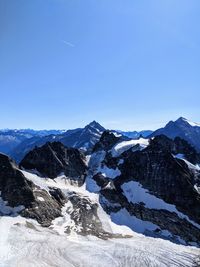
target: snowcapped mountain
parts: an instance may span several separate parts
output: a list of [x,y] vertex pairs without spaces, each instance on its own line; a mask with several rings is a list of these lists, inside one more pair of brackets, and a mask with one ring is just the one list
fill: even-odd
[[199,151],[200,151],[200,124],[195,123],[188,120],[182,117],[181,117],[175,121],[171,121],[163,128],[157,130],[148,136],[151,137],[156,136],[162,134],[163,134],[169,137],[170,138],[174,138],[178,136],[187,141]]
[[78,148],[84,151],[91,151],[91,150],[97,141],[98,142],[101,136],[101,135],[105,129],[98,122],[94,121],[87,125],[83,128],[79,128],[71,130],[67,130],[66,132],[59,134],[53,134],[45,136],[35,136],[22,142],[16,147],[13,150],[9,151],[9,155],[13,158],[18,162],[31,150],[36,146],[41,146],[45,144],[47,142],[51,142],[58,141],[62,143],[66,146],[71,147]]
[[[0,153],[0,229],[3,229],[0,240],[0,266],[6,267],[25,266],[88,266],[121,266],[125,267],[148,266],[179,266],[194,266],[200,253],[199,247],[200,243],[200,155],[185,141],[180,138],[170,139],[163,135],[150,139],[128,140],[121,136],[109,131],[104,131],[99,140],[94,146],[90,156],[86,156],[79,150],[75,148],[67,148],[60,142],[47,143],[30,151],[18,165],[10,157]],[[94,124],[87,129],[93,132]]]

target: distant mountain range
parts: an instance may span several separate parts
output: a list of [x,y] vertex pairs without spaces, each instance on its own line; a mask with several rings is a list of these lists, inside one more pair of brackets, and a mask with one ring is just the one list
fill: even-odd
[[133,139],[137,139],[141,137],[146,138],[151,134],[154,132],[150,130],[136,131],[124,131],[118,130],[116,131],[127,137]]
[[24,140],[17,146],[16,146],[11,150],[10,150],[8,154],[18,162],[31,150],[35,147],[44,145],[47,142],[51,142],[58,141],[65,145],[66,146],[81,149],[82,151],[86,151],[89,153],[95,144],[100,138],[102,134],[105,130],[105,128],[95,121],[94,121],[87,125],[83,128],[79,128],[71,130],[68,130],[64,132],[53,134],[52,134],[45,136],[36,135],[30,138]]
[[64,130],[41,130],[23,129],[12,129],[14,130],[8,129],[3,129],[5,130],[0,130],[0,152],[7,153],[9,154],[11,150],[12,150],[16,147],[21,143],[26,140],[30,139],[34,137],[43,137],[49,135],[54,135],[61,134],[65,132]]
[[[30,129],[14,130],[0,130],[0,152],[7,154],[18,162],[31,150],[36,146],[41,146],[48,142],[59,141],[66,146],[80,149],[90,154],[94,146],[99,140],[102,134],[106,129],[97,122],[94,121],[87,125],[83,128],[79,128],[70,130],[42,130],[38,131]],[[140,137],[147,138],[155,137],[155,136],[163,134],[170,138],[180,137],[188,142],[200,152],[200,125],[192,122],[182,117],[181,117],[175,121],[170,121],[166,126],[155,131],[148,130],[140,131],[131,131],[111,130],[116,134],[122,135],[126,139],[139,139]]]

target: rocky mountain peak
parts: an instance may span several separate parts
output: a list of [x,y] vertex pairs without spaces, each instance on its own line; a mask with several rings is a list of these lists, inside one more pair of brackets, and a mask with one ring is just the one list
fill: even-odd
[[105,132],[105,128],[102,126],[100,125],[102,124],[100,124],[96,121],[95,120],[93,121],[86,126],[87,128],[87,126],[98,129],[99,130],[103,132],[104,130]]
[[166,124],[166,126],[157,130],[152,133],[149,137],[152,137],[163,134],[170,138],[174,139],[175,137],[179,137],[185,140],[190,144],[197,150],[200,151],[200,125],[196,123],[190,121],[182,117],[181,117],[175,121],[170,121],[170,122]]
[[87,170],[85,157],[78,149],[65,147],[61,142],[54,142],[52,143],[48,142],[41,147],[36,147],[26,155],[24,159],[20,162],[20,167],[29,170],[34,170],[41,174],[44,177],[55,178],[60,175],[63,174],[70,179],[79,184],[83,184],[86,173],[86,169]]
[[93,136],[96,140],[98,137],[98,141],[101,135],[105,130],[106,129],[97,122],[95,121],[92,122],[85,126],[84,130],[83,128],[83,134],[81,135],[90,135],[93,139]]
[[174,123],[178,124],[181,125],[179,124],[195,127],[200,127],[200,124],[193,122],[183,117],[181,117],[177,119]]
[[95,146],[93,151],[104,150],[108,150],[112,147],[118,142],[121,140],[121,136],[116,136],[116,134],[108,130],[107,130],[103,132],[99,141]]
[[194,164],[199,164],[200,162],[200,155],[188,142],[183,139],[179,137],[175,137],[174,140],[167,137],[168,136],[163,135],[159,135],[150,140],[150,144],[147,148],[146,150],[150,150],[159,152],[159,151],[163,153],[166,152],[170,153],[174,155],[180,155],[189,161]]

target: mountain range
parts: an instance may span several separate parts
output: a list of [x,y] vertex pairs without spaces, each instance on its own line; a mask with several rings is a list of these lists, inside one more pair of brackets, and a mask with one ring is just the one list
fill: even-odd
[[[138,266],[193,266],[197,263],[200,251],[200,154],[186,141],[179,137],[171,139],[164,135],[160,135],[150,138],[130,139],[116,132],[105,130],[93,146],[89,154],[85,154],[84,150],[73,147],[68,147],[59,141],[48,142],[30,150],[18,164],[8,156],[0,153],[0,227],[5,230],[1,235],[1,246],[0,261],[3,266],[96,266],[97,261],[99,266],[123,266],[127,267]],[[93,132],[96,124],[92,123],[87,129],[87,134]],[[79,130],[73,133],[80,137]],[[79,145],[86,144],[84,139]],[[85,131],[82,131],[84,137]]]
[[[99,140],[102,134],[106,129],[97,122],[94,121],[87,125],[83,128],[79,128],[71,130],[45,130],[37,131],[29,129],[21,130],[0,130],[0,152],[8,154],[10,156],[18,162],[20,162],[26,154],[36,146],[40,146],[45,144],[47,142],[59,141],[68,147],[72,147],[80,149],[88,154],[90,154],[94,146]],[[200,125],[192,122],[184,118],[181,117],[175,121],[170,121],[166,126],[155,131],[148,130],[140,131],[130,131],[112,130],[112,132],[122,135],[126,139],[137,139],[141,137],[147,138],[151,138],[161,134],[163,134],[172,139],[178,136],[189,142],[189,143],[199,151],[200,151]]]
[[35,132],[31,130],[5,131],[6,134],[21,136],[20,143],[12,150],[15,160],[6,154],[0,153],[0,228],[5,230],[1,233],[0,246],[1,250],[0,259],[1,266],[90,266],[112,266],[123,266],[127,267],[138,266],[198,266],[200,251],[200,156],[197,139],[193,140],[192,135],[197,137],[199,126],[180,117],[176,122],[171,121],[163,128],[150,133],[149,138],[138,133],[137,138],[130,138],[130,133],[126,134],[120,131],[107,130],[95,121],[85,127],[67,131]]
[[38,131],[30,129],[22,129],[20,130],[16,129],[10,130],[12,129],[3,129],[5,130],[0,130],[0,151],[4,153],[8,153],[8,154],[20,144],[23,142],[32,138],[41,138],[50,135],[54,135],[61,134],[65,132],[64,130],[38,130]]

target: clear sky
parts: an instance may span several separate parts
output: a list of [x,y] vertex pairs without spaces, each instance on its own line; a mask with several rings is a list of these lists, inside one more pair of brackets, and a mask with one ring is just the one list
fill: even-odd
[[194,121],[200,122],[200,0],[0,0],[0,128],[33,128],[37,129],[52,128],[59,128],[63,129],[80,127],[95,119],[108,128],[137,130],[142,129],[155,129],[163,125],[169,120],[183,116]]

